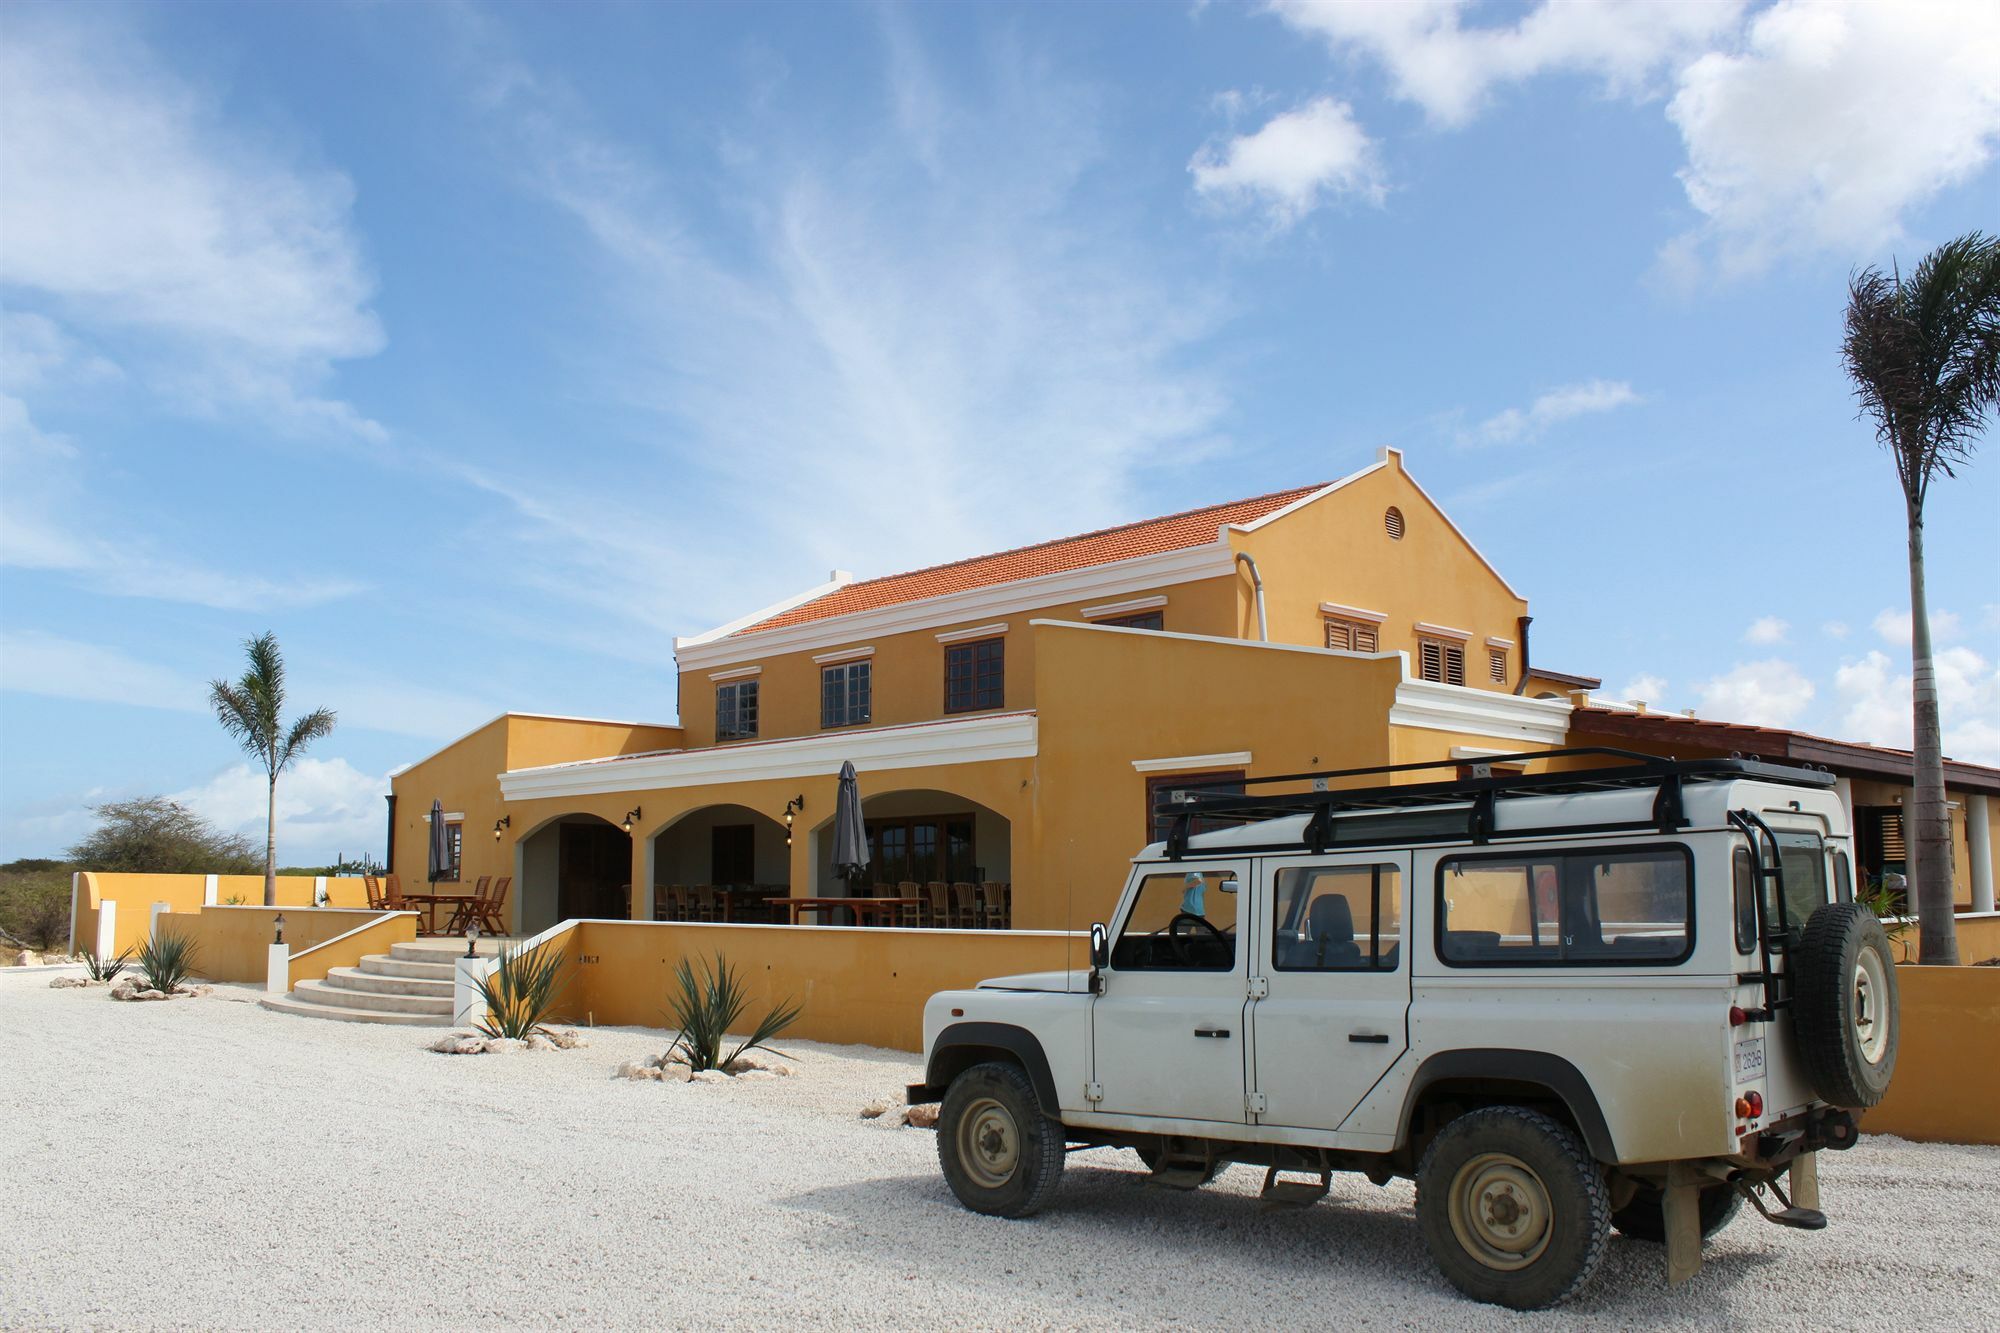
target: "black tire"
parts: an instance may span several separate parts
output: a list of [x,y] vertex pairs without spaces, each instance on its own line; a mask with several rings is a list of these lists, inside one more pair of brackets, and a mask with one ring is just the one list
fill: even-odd
[[1044,1207],[1060,1180],[1066,1160],[1065,1143],[1060,1124],[1045,1118],[1027,1073],[1017,1064],[990,1061],[970,1068],[954,1078],[943,1099],[936,1131],[940,1166],[950,1188],[964,1206],[978,1213],[1009,1218],[1028,1217]]
[[1873,914],[1857,903],[1837,903],[1821,906],[1812,914],[1790,960],[1794,1033],[1808,1078],[1820,1100],[1845,1109],[1865,1109],[1877,1105],[1890,1085],[1899,1043],[1899,1012],[1896,970],[1886,934]]
[[[1642,1184],[1628,1205],[1612,1213],[1611,1224],[1625,1237],[1658,1244],[1665,1241],[1663,1196],[1659,1188]],[[1742,1205],[1741,1195],[1731,1186],[1717,1185],[1700,1191],[1698,1202],[1701,1237],[1705,1240],[1719,1232],[1733,1221]]]
[[1604,1172],[1574,1132],[1546,1114],[1521,1107],[1501,1106],[1475,1110],[1447,1123],[1426,1150],[1416,1176],[1416,1205],[1420,1229],[1434,1262],[1453,1285],[1471,1298],[1520,1310],[1546,1309],[1568,1298],[1585,1283],[1606,1253],[1611,1212]]

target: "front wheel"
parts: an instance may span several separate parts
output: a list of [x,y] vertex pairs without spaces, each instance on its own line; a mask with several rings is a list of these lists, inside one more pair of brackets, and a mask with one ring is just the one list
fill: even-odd
[[1417,1172],[1417,1211],[1421,1231],[1434,1261],[1452,1285],[1475,1299],[1524,1311],[1559,1304],[1584,1284],[1606,1252],[1611,1210],[1603,1171],[1574,1132],[1546,1114],[1521,1107],[1497,1106],[1473,1111],[1447,1123],[1428,1147]]
[[1019,1219],[1040,1211],[1053,1193],[1065,1166],[1065,1143],[1059,1124],[1044,1117],[1026,1071],[1010,1063],[990,1062],[972,1067],[953,1080],[943,1099],[936,1131],[941,1169],[953,1193],[970,1211]]

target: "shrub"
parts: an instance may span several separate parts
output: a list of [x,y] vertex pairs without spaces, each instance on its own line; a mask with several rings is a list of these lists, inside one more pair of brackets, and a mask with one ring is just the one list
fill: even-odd
[[40,864],[40,860],[15,862],[0,868],[0,936],[15,946],[46,951],[68,941],[72,889],[70,868],[62,863]]
[[100,825],[70,850],[71,859],[82,869],[110,872],[169,873],[257,873],[263,869],[262,858],[254,853],[247,838],[217,830],[198,814],[164,797],[146,797],[93,807]]
[[87,950],[82,953],[89,977],[92,981],[111,982],[125,969],[134,951],[129,947],[112,959],[106,960]]
[[727,1037],[749,1005],[749,996],[720,952],[712,969],[704,965],[700,977],[685,957],[677,966],[677,989],[668,992],[668,1014],[679,1030],[668,1055],[684,1060],[694,1070],[726,1069],[740,1056],[755,1048],[771,1049],[767,1043],[796,1021],[803,1010],[789,1000],[773,1007],[725,1057],[722,1053]]
[[190,978],[196,951],[193,941],[181,936],[163,931],[140,946],[138,953],[138,969],[148,988],[171,995]]
[[497,967],[478,983],[478,991],[487,1016],[476,1025],[486,1036],[522,1039],[545,1030],[545,1024],[552,1017],[566,983],[561,974],[565,960],[560,950],[546,942],[523,949],[502,950]]

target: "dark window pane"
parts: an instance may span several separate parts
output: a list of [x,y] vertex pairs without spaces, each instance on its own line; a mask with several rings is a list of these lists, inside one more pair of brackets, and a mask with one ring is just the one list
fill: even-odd
[[1091,623],[1099,626],[1118,627],[1156,631],[1162,631],[1164,627],[1163,612],[1156,610],[1130,616],[1098,620]]
[[1518,859],[1485,856],[1454,858],[1441,863],[1438,874],[1438,944],[1441,957],[1453,965],[1619,965],[1672,963],[1686,957],[1691,947],[1692,907],[1689,862],[1684,850],[1623,849],[1540,854]]
[[755,737],[757,733],[757,720],[758,682],[753,680],[726,684],[718,687],[716,697],[716,731],[718,740],[741,739]]
[[995,709],[1004,707],[1004,639],[991,639],[972,643],[947,645],[946,653],[945,712],[950,713]]
[[824,667],[822,674],[822,727],[836,727],[854,725],[869,721],[872,663],[861,661]]

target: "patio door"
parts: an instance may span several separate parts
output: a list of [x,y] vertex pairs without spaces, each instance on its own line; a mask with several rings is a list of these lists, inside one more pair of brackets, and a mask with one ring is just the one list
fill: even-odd
[[562,824],[559,829],[557,919],[624,919],[630,915],[627,887],[631,874],[631,837],[615,826],[600,823]]

